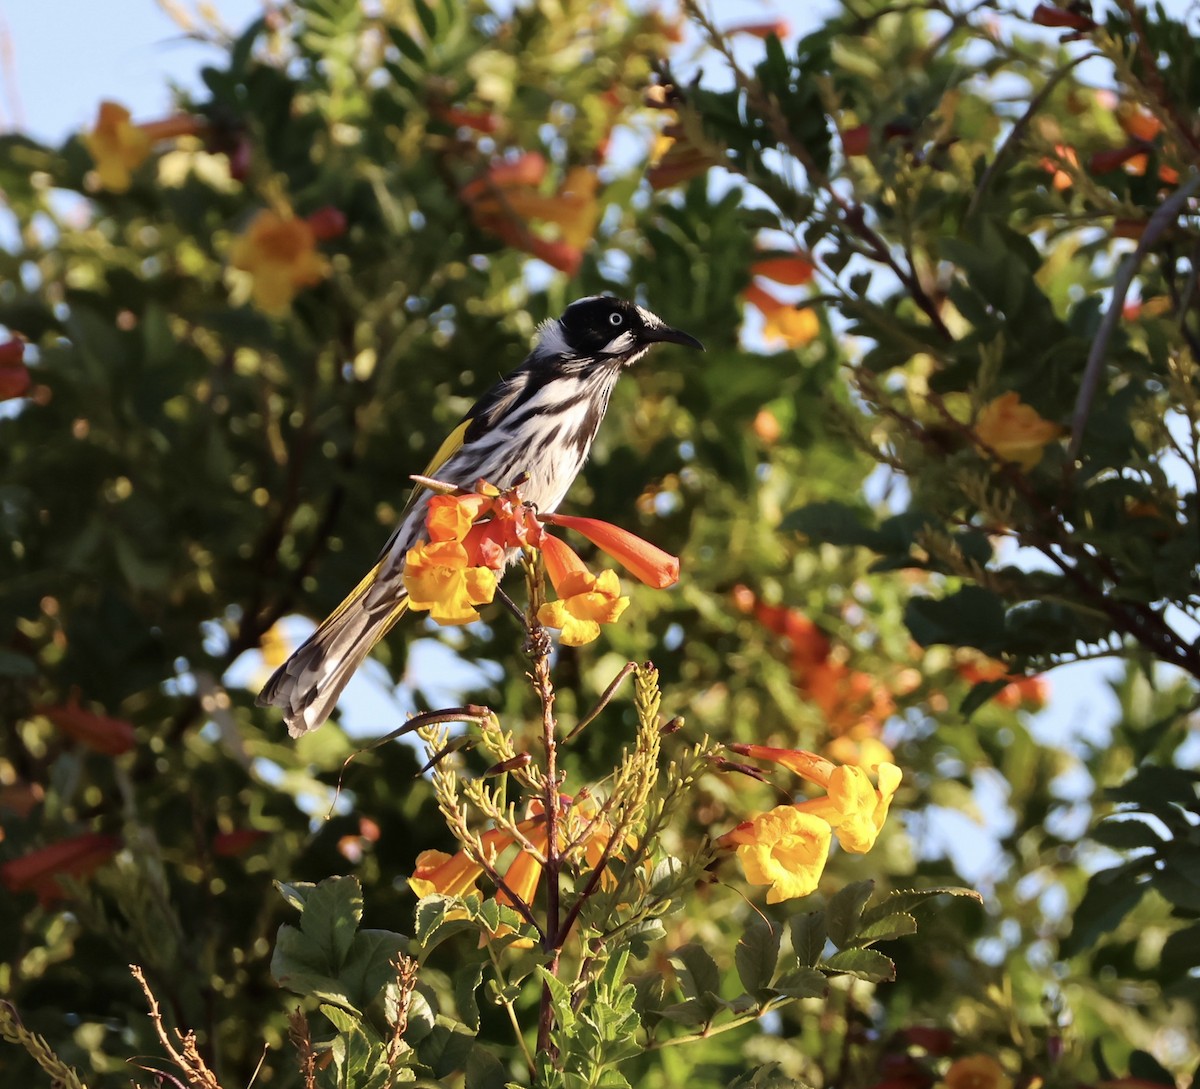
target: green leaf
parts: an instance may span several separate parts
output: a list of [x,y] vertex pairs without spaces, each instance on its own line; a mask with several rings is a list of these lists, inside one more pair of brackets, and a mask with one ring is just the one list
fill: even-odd
[[1161,847],[1165,840],[1149,821],[1130,816],[1104,819],[1090,831],[1089,838],[1115,850],[1130,850],[1149,847],[1154,848]]
[[414,940],[419,947],[422,961],[439,945],[453,935],[465,930],[476,931],[480,928],[469,916],[469,910],[465,902],[457,897],[434,894],[423,898],[418,904],[415,912],[416,931]]
[[455,1002],[460,1021],[474,1034],[478,1034],[480,1027],[480,1015],[476,996],[476,992],[482,980],[485,964],[480,961],[462,966],[455,974],[454,979]]
[[904,613],[904,621],[917,643],[924,647],[939,644],[974,647],[988,653],[1000,653],[1006,646],[1005,608],[1001,599],[992,592],[977,586],[968,586],[942,599],[916,598],[909,600]]
[[829,937],[837,947],[844,948],[851,944],[858,931],[863,910],[874,888],[874,880],[864,880],[846,886],[835,894],[829,901],[825,910],[826,924]]
[[879,532],[865,523],[872,517],[866,507],[830,500],[812,503],[788,513],[781,522],[780,528],[785,531],[794,531],[802,534],[814,542],[845,546],[861,546],[874,548],[879,540]]
[[974,890],[956,886],[940,886],[926,889],[895,890],[882,897],[863,912],[860,925],[865,927],[894,914],[910,913],[930,899],[943,895],[970,898],[981,904],[984,898]]
[[493,1053],[482,1046],[472,1048],[467,1058],[465,1073],[465,1089],[504,1089],[508,1081],[508,1073],[505,1067]]
[[824,966],[831,971],[847,974],[874,982],[887,982],[895,979],[895,965],[891,959],[874,949],[852,948],[840,951],[828,959]]
[[301,928],[307,938],[316,943],[335,973],[342,965],[349,951],[362,915],[362,891],[358,880],[352,876],[329,877],[318,883],[307,895],[301,918]]
[[866,925],[862,925],[852,941],[857,946],[864,946],[880,941],[892,940],[917,933],[917,921],[911,914],[897,913],[883,918]]
[[793,950],[802,966],[811,967],[816,965],[820,959],[827,941],[827,932],[824,911],[818,911],[793,916],[788,920]]
[[785,1074],[778,1062],[772,1062],[742,1074],[729,1083],[728,1089],[806,1089],[805,1084]]
[[780,930],[756,914],[751,920],[735,949],[735,963],[740,981],[749,994],[756,995],[770,984],[779,956],[781,936]]
[[395,975],[393,960],[407,948],[408,940],[400,934],[383,930],[368,929],[361,931],[355,936],[345,961],[336,977],[353,1003],[360,1008],[366,1008],[378,995]]
[[802,967],[785,973],[773,984],[772,989],[793,998],[812,998],[824,996],[828,990],[828,980],[822,972],[812,967]]
[[1063,956],[1071,956],[1095,945],[1100,936],[1114,929],[1141,900],[1150,885],[1146,878],[1146,872],[1151,863],[1149,859],[1136,861],[1098,872],[1090,878],[1084,896],[1072,914],[1072,930],[1062,943]]
[[673,953],[671,959],[677,961],[680,967],[679,980],[686,998],[699,1000],[710,1008],[715,1009],[717,1005],[711,1001],[715,997],[719,1002],[720,985],[720,972],[712,956],[698,943],[689,943]]

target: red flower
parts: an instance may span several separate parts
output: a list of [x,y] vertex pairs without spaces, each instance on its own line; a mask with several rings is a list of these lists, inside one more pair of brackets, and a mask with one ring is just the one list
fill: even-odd
[[624,529],[597,519],[556,514],[542,515],[542,522],[571,529],[579,533],[621,564],[635,577],[647,585],[660,589],[673,585],[679,579],[679,559]]
[[321,241],[326,241],[338,238],[345,234],[347,227],[347,218],[341,210],[331,205],[326,205],[309,214],[306,220],[316,240]]
[[0,883],[13,893],[34,891],[43,907],[63,898],[65,893],[58,880],[59,875],[84,879],[111,858],[121,845],[119,836],[97,833],[88,833],[56,842],[0,864]]
[[1033,12],[1031,20],[1035,25],[1051,27],[1060,27],[1083,31],[1095,29],[1097,24],[1090,18],[1070,10],[1041,3]]
[[11,340],[0,344],[0,401],[24,396],[32,384],[30,373],[23,360],[24,354],[24,342],[19,340]]
[[38,713],[44,716],[62,731],[89,748],[109,756],[118,756],[132,749],[136,743],[134,728],[129,722],[94,713],[81,706],[77,695],[72,695],[67,704],[38,708]]

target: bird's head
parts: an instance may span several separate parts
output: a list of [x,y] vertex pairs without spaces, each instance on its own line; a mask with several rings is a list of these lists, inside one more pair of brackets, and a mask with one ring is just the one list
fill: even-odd
[[653,313],[629,301],[608,296],[591,296],[576,301],[567,307],[561,318],[545,322],[539,331],[537,353],[560,358],[588,359],[626,367],[636,362],[656,343],[669,342],[703,350],[703,346],[695,337],[671,327]]

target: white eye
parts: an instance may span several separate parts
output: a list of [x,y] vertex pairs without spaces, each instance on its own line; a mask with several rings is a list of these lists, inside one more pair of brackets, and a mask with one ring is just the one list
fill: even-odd
[[618,312],[614,312],[609,315],[609,321],[612,326],[617,327],[623,324],[624,319],[622,314]]

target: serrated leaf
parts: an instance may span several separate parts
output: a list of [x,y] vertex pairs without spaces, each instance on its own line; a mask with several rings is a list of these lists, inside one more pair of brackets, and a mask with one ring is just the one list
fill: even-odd
[[806,1089],[805,1084],[785,1074],[778,1062],[772,1062],[740,1075],[729,1083],[728,1089]]
[[973,899],[982,905],[983,899],[978,892],[963,887],[951,886],[941,886],[927,889],[897,890],[890,892],[864,910],[860,925],[865,926],[893,914],[910,913],[930,899],[942,895]]
[[1152,824],[1135,816],[1130,817],[1104,819],[1089,832],[1090,839],[1116,850],[1130,850],[1149,847],[1156,848],[1161,846],[1165,841]]
[[896,913],[860,927],[853,940],[854,946],[863,947],[876,942],[892,940],[917,933],[917,921],[911,914]]
[[677,885],[685,871],[685,866],[681,860],[672,856],[668,856],[660,861],[653,869],[649,883],[649,894],[652,899],[659,899],[668,895]]
[[823,973],[812,967],[802,967],[785,973],[773,984],[772,989],[793,998],[814,998],[824,996],[828,989],[828,979]]
[[435,894],[419,900],[415,914],[416,930],[414,939],[420,950],[422,960],[436,947],[453,935],[464,930],[479,930],[478,926],[470,917],[466,905],[459,898]]
[[720,972],[713,958],[703,947],[696,943],[690,943],[677,950],[671,955],[671,959],[677,961],[680,967],[679,980],[686,998],[699,1000],[710,1009],[716,1008],[706,996],[719,996],[720,988]]
[[827,941],[827,934],[824,911],[818,911],[793,916],[788,920],[793,950],[801,966],[812,967],[820,960]]
[[885,955],[874,949],[865,949],[851,948],[837,952],[825,962],[825,967],[832,971],[850,975],[873,982],[887,982],[895,979],[895,966],[893,961]]
[[408,940],[403,936],[390,931],[369,929],[356,934],[344,963],[335,977],[358,1008],[366,1008],[395,975],[392,961],[407,948]]
[[874,888],[874,881],[866,880],[847,885],[830,898],[825,911],[826,925],[829,938],[839,948],[844,948],[851,943],[858,930],[865,905]]
[[703,1023],[710,1019],[712,1011],[700,1000],[692,998],[680,1003],[674,1004],[665,1008],[660,1011],[660,1017],[684,1025],[694,1025]]
[[754,995],[769,985],[774,974],[780,950],[781,931],[756,914],[745,930],[735,949],[735,963],[740,981],[749,994]]
[[472,1048],[467,1058],[465,1069],[465,1089],[505,1089],[508,1078],[507,1070],[497,1057],[484,1047],[480,1045]]
[[485,966],[482,961],[460,967],[454,977],[454,987],[455,1001],[460,1021],[474,1034],[478,1034],[480,1027],[480,1015],[475,993],[481,983]]

